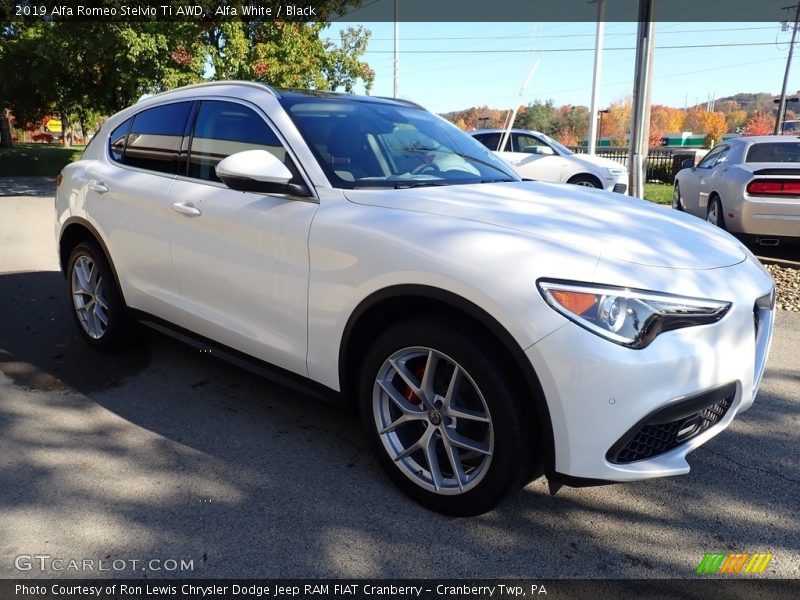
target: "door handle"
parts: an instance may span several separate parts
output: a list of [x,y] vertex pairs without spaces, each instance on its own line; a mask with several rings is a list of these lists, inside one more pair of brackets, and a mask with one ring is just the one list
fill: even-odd
[[109,188],[102,182],[95,180],[90,180],[88,184],[88,188],[93,191],[99,194],[103,194],[108,192]]
[[176,202],[172,206],[175,211],[182,214],[189,216],[198,216],[202,214],[202,211],[194,206],[190,203],[186,203]]

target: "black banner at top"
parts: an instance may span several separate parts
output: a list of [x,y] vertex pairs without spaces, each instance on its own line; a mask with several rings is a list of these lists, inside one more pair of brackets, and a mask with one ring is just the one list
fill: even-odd
[[174,0],[40,0],[0,0],[0,23],[36,19],[60,19],[82,21],[197,21],[214,22],[235,20],[254,21],[274,20],[281,21],[328,22],[593,22],[598,19],[598,3],[603,3],[603,20],[613,22],[633,22],[637,20],[639,2],[653,2],[656,22],[768,22],[775,23],[794,19],[794,8],[788,0],[596,0],[454,0]]

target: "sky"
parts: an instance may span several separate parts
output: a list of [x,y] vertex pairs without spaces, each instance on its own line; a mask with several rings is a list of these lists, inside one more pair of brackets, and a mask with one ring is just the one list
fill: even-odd
[[[491,108],[505,108],[551,98],[555,104],[590,105],[596,24],[592,23],[399,23],[400,54],[400,95],[438,113],[485,105]],[[782,31],[780,22],[731,23],[660,22],[656,24],[652,102],[681,108],[742,92],[780,93],[792,30]],[[605,26],[599,108],[632,95],[637,24],[608,22]],[[393,74],[394,23],[333,23],[324,35],[337,41],[339,29],[359,24],[373,33],[364,58],[377,73],[371,95],[393,96]],[[787,89],[791,93],[800,89],[800,56],[796,56]],[[538,61],[538,66],[521,97],[519,92],[527,75]]]

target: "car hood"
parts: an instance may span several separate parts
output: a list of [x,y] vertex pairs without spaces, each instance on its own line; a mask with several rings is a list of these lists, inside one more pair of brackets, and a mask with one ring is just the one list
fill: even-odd
[[584,164],[585,164],[603,168],[624,169],[627,171],[626,167],[622,164],[616,161],[606,158],[593,155],[578,154],[574,154],[569,157]]
[[646,201],[618,194],[569,185],[538,182],[510,182],[401,189],[366,189],[344,190],[345,197],[353,203],[426,213],[470,220],[519,231],[543,240],[550,240],[604,256],[647,266],[684,269],[712,269],[739,263],[746,258],[745,250],[735,238],[699,219]]

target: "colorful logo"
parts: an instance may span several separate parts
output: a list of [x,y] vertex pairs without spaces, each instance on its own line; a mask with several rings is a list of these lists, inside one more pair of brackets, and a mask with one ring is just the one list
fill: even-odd
[[695,573],[702,574],[737,574],[741,573],[754,574],[759,574],[764,572],[773,557],[773,553],[756,553],[752,554],[748,553],[706,553],[703,558],[698,567]]

